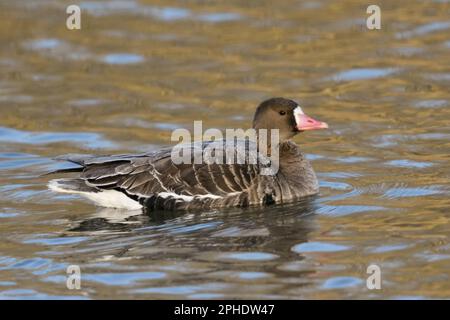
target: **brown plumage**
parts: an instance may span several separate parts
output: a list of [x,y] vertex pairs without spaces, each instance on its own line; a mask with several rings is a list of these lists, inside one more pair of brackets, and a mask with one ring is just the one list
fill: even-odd
[[[234,144],[227,141],[205,142],[197,142],[190,145],[192,152],[191,157],[193,161],[195,153],[203,153],[208,148],[221,146],[236,156],[241,152],[254,152],[260,161],[256,163],[247,158],[240,164],[226,164],[225,155],[222,163],[176,164],[171,160],[171,147],[144,154],[108,156],[97,157],[93,156],[65,156],[58,159],[70,161],[78,165],[79,178],[52,180],[49,185],[51,189],[61,192],[76,193],[82,194],[103,206],[121,207],[136,209],[142,206],[152,210],[183,210],[237,206],[262,205],[289,202],[318,192],[318,182],[314,171],[296,144],[289,139],[299,132],[327,127],[325,123],[319,122],[305,115],[294,101],[281,98],[273,98],[261,103],[256,111],[253,123],[254,129],[279,129],[280,137],[280,144],[269,148],[279,147],[279,159],[269,159],[265,156],[257,153],[258,147],[256,142],[246,140],[244,150],[238,150]],[[262,170],[272,164],[278,160],[279,169],[274,175],[262,175]],[[72,172],[74,168],[66,170]]]

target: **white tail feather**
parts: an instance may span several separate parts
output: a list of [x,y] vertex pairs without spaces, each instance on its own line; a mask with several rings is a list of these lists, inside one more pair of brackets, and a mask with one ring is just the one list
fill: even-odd
[[54,179],[49,182],[48,186],[50,190],[61,193],[79,194],[87,198],[92,201],[96,204],[103,207],[108,207],[113,208],[133,210],[141,209],[142,205],[138,202],[130,198],[123,193],[119,191],[113,190],[104,190],[97,192],[93,192],[81,191],[68,188],[67,185],[68,179]]

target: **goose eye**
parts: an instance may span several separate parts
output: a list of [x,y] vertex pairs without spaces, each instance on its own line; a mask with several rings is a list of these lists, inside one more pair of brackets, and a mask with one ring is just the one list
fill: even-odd
[[280,111],[279,113],[280,115],[284,115],[287,113],[284,111]]

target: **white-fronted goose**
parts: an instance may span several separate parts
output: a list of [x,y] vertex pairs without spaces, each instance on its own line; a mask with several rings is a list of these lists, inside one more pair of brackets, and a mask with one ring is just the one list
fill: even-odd
[[[74,178],[50,180],[49,188],[58,192],[81,194],[101,206],[108,207],[133,209],[146,208],[152,210],[178,210],[218,208],[234,206],[267,205],[278,203],[291,202],[300,198],[318,193],[318,182],[313,169],[296,144],[289,140],[298,133],[308,130],[327,128],[327,124],[313,119],[305,115],[299,105],[294,101],[282,98],[272,98],[261,103],[256,110],[253,122],[253,129],[279,129],[280,136],[278,170],[274,175],[262,175],[261,171],[266,164],[251,162],[248,157],[240,164],[214,163],[188,164],[175,164],[171,157],[171,148],[166,148],[153,152],[135,155],[97,156],[66,156],[58,158],[77,164],[78,167],[56,171],[56,173],[69,172],[79,172],[79,176]],[[215,141],[190,144],[193,158],[196,152],[202,152]],[[247,151],[258,144],[247,140],[245,144]],[[225,145],[229,146],[228,140]]]

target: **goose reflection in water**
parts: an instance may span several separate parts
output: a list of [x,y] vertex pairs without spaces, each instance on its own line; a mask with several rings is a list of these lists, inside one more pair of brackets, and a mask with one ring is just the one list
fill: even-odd
[[[182,250],[189,248],[191,254],[211,252],[214,256],[221,252],[226,254],[213,258],[224,260],[263,260],[284,255],[288,258],[293,255],[292,247],[308,241],[308,235],[316,229],[315,213],[316,201],[316,196],[312,196],[294,204],[282,205],[275,205],[262,210],[256,207],[252,208],[205,211],[201,212],[169,211],[129,211],[107,208],[103,208],[88,218],[78,222],[69,231],[78,233],[103,234],[112,233],[109,239],[110,251],[107,244],[103,249],[103,254],[112,255],[116,252],[122,257],[125,251],[130,259],[134,255],[131,249],[136,248],[138,255],[154,252],[156,248],[165,249],[165,255],[161,255],[160,259],[167,259],[178,258],[177,253],[170,253],[175,247]],[[119,245],[123,239],[123,246]]]

